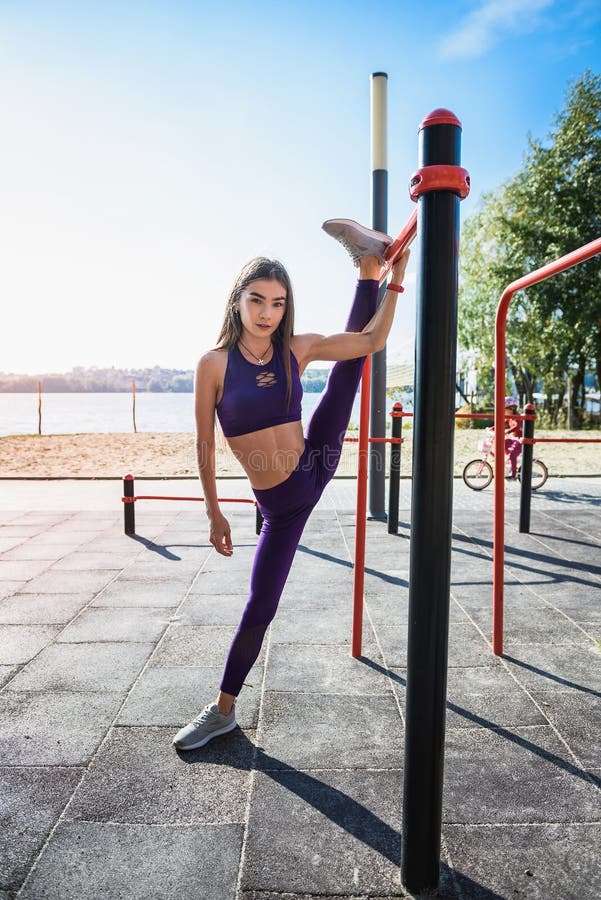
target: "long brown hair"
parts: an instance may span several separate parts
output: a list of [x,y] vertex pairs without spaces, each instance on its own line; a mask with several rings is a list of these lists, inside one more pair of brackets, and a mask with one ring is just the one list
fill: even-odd
[[241,319],[236,307],[245,289],[255,280],[266,279],[277,281],[286,289],[286,301],[284,314],[272,338],[273,342],[282,345],[287,387],[287,402],[290,402],[292,383],[290,355],[290,340],[294,332],[294,299],[290,278],[284,266],[277,260],[262,257],[258,257],[248,262],[239,273],[230,291],[227,302],[223,321],[215,349],[231,349],[237,345],[243,330]]

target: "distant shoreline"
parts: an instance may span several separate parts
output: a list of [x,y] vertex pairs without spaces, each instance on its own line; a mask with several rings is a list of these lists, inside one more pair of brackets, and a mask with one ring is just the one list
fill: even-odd
[[[195,434],[191,432],[96,433],[0,436],[0,475],[4,478],[120,478],[129,473],[146,478],[197,477]],[[601,443],[542,444],[535,449],[535,455],[544,459],[551,475],[574,476],[601,475]],[[459,475],[467,461],[478,456],[477,445],[482,432],[457,429],[455,433],[454,475]],[[216,473],[218,477],[245,477],[244,472],[229,450],[224,439],[219,437],[216,450]],[[352,477],[357,471],[357,443],[347,443],[344,448],[337,475]],[[412,462],[411,429],[404,429],[405,441],[402,447],[401,462],[401,475],[410,475]],[[599,432],[539,432],[537,436],[590,438]]]

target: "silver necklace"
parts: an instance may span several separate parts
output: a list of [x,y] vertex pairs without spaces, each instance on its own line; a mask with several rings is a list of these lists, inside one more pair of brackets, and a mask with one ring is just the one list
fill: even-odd
[[269,351],[272,346],[271,340],[267,348],[261,356],[257,356],[239,339],[240,345],[255,359],[256,359],[259,365],[265,365],[266,363],[264,358]]

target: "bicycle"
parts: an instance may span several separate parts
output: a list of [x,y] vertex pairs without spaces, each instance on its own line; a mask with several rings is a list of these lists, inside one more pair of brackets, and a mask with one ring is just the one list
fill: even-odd
[[[493,444],[493,438],[484,438],[478,442],[478,449],[483,455],[479,459],[474,459],[467,463],[463,470],[462,476],[466,485],[473,490],[483,490],[492,482],[494,475],[493,467],[487,458],[494,459]],[[531,484],[532,490],[537,490],[543,486],[547,480],[549,474],[547,467],[541,459],[532,459],[532,477]],[[521,482],[521,465],[518,463],[517,477]],[[506,458],[506,472],[508,472],[508,462]]]

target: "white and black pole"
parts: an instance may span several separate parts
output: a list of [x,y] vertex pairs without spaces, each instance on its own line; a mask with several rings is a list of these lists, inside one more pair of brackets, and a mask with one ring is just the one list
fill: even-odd
[[[374,72],[371,77],[371,155],[372,177],[372,228],[387,233],[388,191],[387,148],[387,98],[388,76],[383,72]],[[372,356],[370,436],[384,438],[386,433],[386,348]],[[370,446],[369,461],[369,516],[375,519],[386,519],[385,500],[385,462],[386,452],[384,443],[375,443]],[[385,283],[380,290],[378,303],[382,302],[385,289]]]

